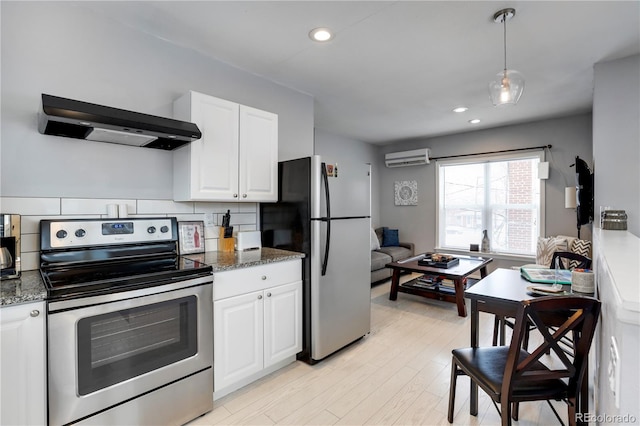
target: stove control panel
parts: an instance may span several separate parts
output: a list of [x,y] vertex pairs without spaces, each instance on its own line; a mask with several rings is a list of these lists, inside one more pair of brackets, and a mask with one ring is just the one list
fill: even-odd
[[[41,220],[41,233],[48,238],[50,247],[41,247],[41,249],[48,249],[82,247],[115,244],[128,244],[171,241],[178,240],[176,218],[128,218],[126,219],[82,220]],[[40,239],[44,245],[46,239]]]

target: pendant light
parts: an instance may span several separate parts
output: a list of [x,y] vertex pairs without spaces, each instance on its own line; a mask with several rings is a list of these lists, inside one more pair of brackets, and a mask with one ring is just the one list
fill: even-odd
[[503,23],[504,29],[504,70],[500,72],[496,75],[496,79],[489,83],[489,91],[492,102],[494,106],[513,104],[517,103],[521,96],[524,88],[524,79],[521,73],[517,71],[507,69],[506,57],[507,55],[506,51],[507,47],[506,37],[506,21],[511,19],[515,14],[515,9],[511,8],[508,8],[497,11],[493,17],[495,23]]

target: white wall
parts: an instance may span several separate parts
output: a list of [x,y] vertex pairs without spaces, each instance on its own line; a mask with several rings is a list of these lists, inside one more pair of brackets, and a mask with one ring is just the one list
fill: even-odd
[[595,198],[594,205],[595,215],[599,214],[600,206],[608,206],[614,209],[625,210],[628,216],[628,230],[636,236],[640,235],[640,54],[617,60],[595,64],[595,77],[593,119],[593,154],[595,165]]
[[[38,134],[36,122],[41,93],[49,94],[167,117],[172,116],[172,101],[188,90],[194,90],[279,114],[279,160],[311,155],[313,151],[313,98],[212,59],[117,23],[85,7],[83,2],[53,2],[2,2],[1,28],[2,50],[0,195],[15,197],[72,197],[93,198],[172,199],[172,152],[77,140]],[[109,7],[118,7],[118,1]]]
[[315,136],[315,146],[314,153],[318,155],[343,159],[346,161],[355,162],[359,161],[371,164],[371,222],[373,228],[381,226],[379,218],[379,210],[380,178],[381,166],[377,160],[378,156],[376,147],[370,144],[316,129]]
[[[548,120],[421,140],[393,144],[384,146],[379,149],[378,162],[381,166],[380,197],[380,211],[381,221],[385,226],[399,228],[400,240],[414,242],[417,252],[433,251],[436,245],[436,216],[437,212],[435,162],[422,166],[405,167],[388,169],[384,167],[384,153],[427,147],[431,149],[431,156],[436,157],[463,154],[469,154],[508,149],[535,147],[549,144],[553,146],[550,153],[546,152],[546,160],[550,162],[550,178],[545,181],[546,198],[545,203],[546,226],[545,235],[561,235],[577,236],[575,209],[564,209],[564,187],[575,185],[575,169],[569,166],[575,162],[576,155],[589,161],[592,157],[591,148],[591,114],[585,114],[570,117]],[[418,206],[394,206],[394,181],[416,180],[418,184]],[[581,238],[591,239],[591,225],[583,225],[581,229]],[[478,234],[478,240],[469,242],[479,244],[482,236]]]

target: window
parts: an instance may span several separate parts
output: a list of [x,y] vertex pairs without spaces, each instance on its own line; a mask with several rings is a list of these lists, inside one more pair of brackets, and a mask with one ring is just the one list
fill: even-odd
[[439,160],[437,164],[438,194],[438,244],[440,248],[462,249],[468,250],[471,243],[481,243],[483,229],[487,229],[491,244],[491,252],[526,255],[535,255],[537,239],[543,228],[543,212],[544,186],[537,176],[538,165],[543,160],[543,151],[494,156],[480,156],[462,159]]

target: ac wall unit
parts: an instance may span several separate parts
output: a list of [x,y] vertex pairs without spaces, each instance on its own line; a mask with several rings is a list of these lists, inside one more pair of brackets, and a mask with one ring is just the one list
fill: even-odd
[[420,165],[429,164],[429,160],[430,148],[423,148],[421,149],[385,154],[385,165],[390,168],[395,167],[400,167]]

